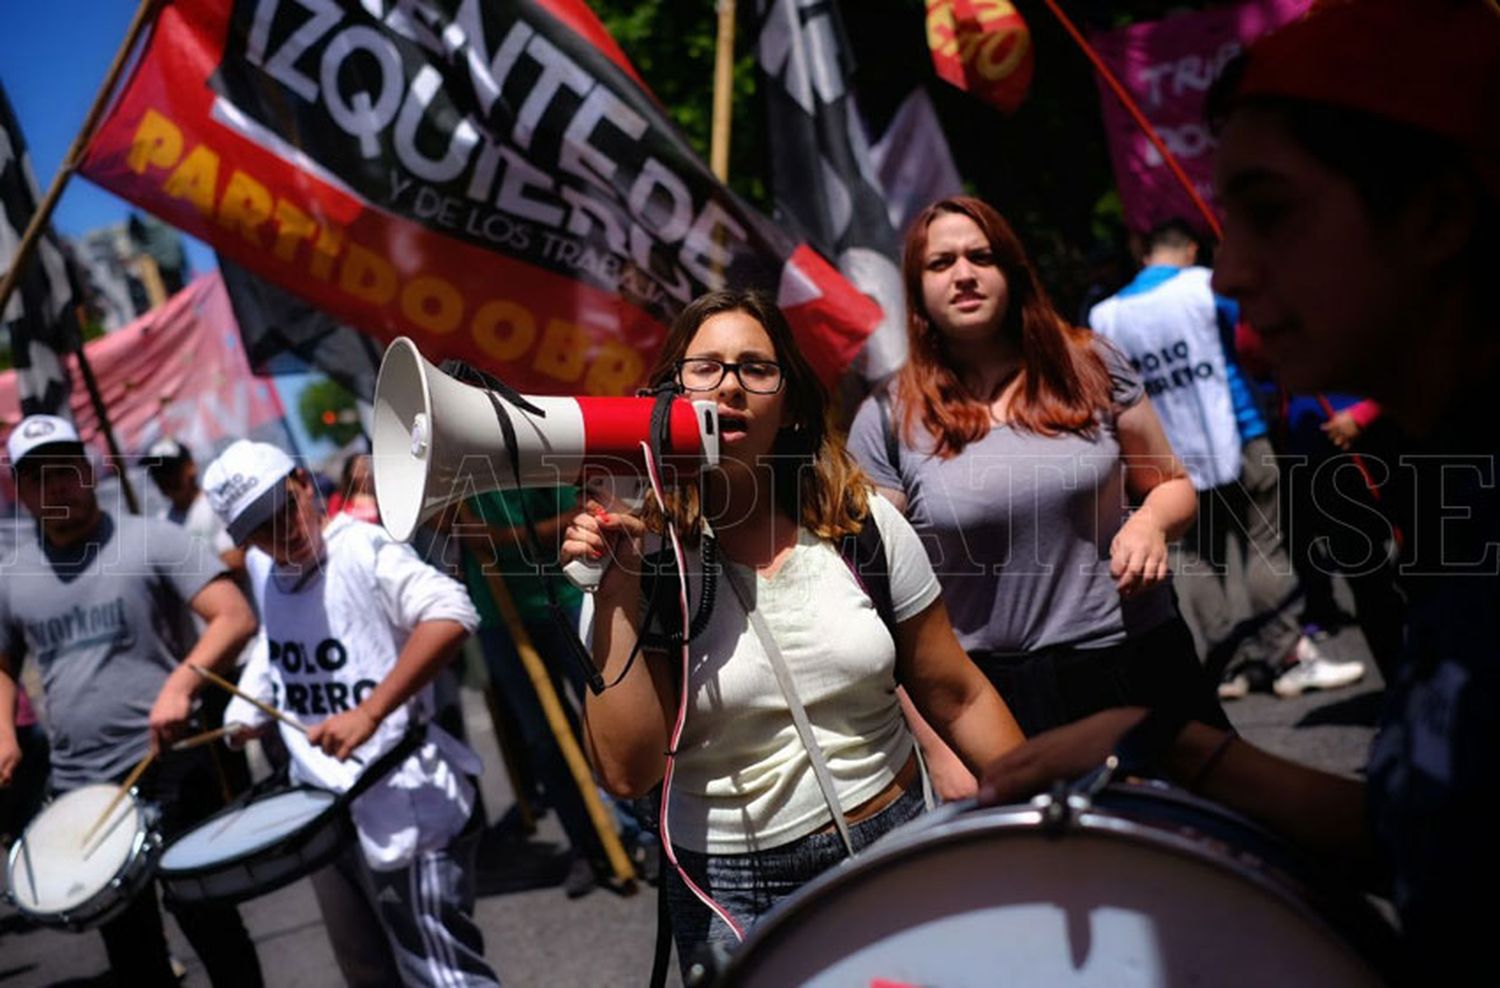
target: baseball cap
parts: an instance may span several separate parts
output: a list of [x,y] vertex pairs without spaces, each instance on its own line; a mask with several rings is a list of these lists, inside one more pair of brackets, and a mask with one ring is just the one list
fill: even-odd
[[[7,451],[12,469],[16,469],[25,457],[41,452],[57,454],[82,452],[82,443],[76,429],[67,419],[52,415],[38,414],[26,417],[13,429],[7,439]],[[69,447],[52,449],[51,447]]]
[[1478,174],[1495,193],[1500,195],[1500,128],[1493,115],[1500,104],[1500,8],[1479,0],[1321,0],[1304,16],[1265,36],[1250,47],[1244,75],[1234,88],[1234,97],[1271,96],[1314,101],[1364,112],[1444,137],[1466,151]]
[[144,455],[143,460],[165,462],[186,458],[191,455],[187,447],[174,437],[167,436],[158,439],[149,446]]
[[284,480],[295,468],[295,464],[285,452],[273,445],[238,439],[205,469],[202,488],[215,512],[224,523],[231,538],[237,545],[243,543],[255,529],[282,510],[289,496]]

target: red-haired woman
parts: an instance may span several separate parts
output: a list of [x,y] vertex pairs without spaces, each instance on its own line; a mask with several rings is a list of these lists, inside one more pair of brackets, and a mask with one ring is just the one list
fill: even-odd
[[928,546],[959,640],[997,687],[1028,735],[1122,703],[1184,705],[1200,718],[1224,724],[1222,710],[1198,663],[1190,634],[1179,616],[1168,575],[1167,545],[1195,518],[1196,495],[1131,367],[1118,352],[1086,330],[1071,326],[1055,311],[1012,229],[991,206],[972,197],[937,201],[916,218],[907,235],[903,260],[911,357],[882,398],[869,398],[852,425],[850,448],[887,498],[903,509]]

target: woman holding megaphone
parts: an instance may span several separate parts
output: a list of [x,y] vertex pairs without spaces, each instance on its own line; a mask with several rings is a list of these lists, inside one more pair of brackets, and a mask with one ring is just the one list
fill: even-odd
[[[695,488],[677,488],[636,515],[591,502],[567,530],[562,561],[611,559],[597,592],[593,634],[594,658],[610,688],[586,700],[586,739],[598,776],[613,794],[638,797],[665,780],[668,835],[680,866],[667,888],[679,958],[690,958],[705,943],[730,944],[780,899],[925,808],[917,754],[897,697],[898,684],[966,765],[976,768],[1022,742],[1021,732],[1000,698],[958,645],[930,563],[910,524],[871,487],[834,428],[828,391],[799,351],[782,312],[757,292],[718,291],[695,300],[675,321],[651,380],[718,403],[721,461]],[[679,724],[683,664],[664,650],[648,647],[633,661],[642,632],[647,541],[658,541],[670,521],[685,539],[689,597],[698,597],[711,538],[723,567],[712,613],[687,645],[685,723]],[[846,549],[864,526],[874,526],[886,565],[878,578],[866,578]],[[665,592],[677,598],[675,574]]]

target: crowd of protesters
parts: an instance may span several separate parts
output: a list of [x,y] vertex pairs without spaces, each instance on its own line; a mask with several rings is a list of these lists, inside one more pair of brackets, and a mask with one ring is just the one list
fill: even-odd
[[[8,437],[9,470],[37,529],[0,568],[0,832],[14,840],[45,793],[122,777],[142,755],[217,717],[245,724],[235,743],[268,731],[253,707],[206,708],[180,662],[219,668],[274,705],[290,702],[281,643],[345,641],[359,659],[330,664],[329,696],[363,696],[267,743],[294,776],[337,790],[353,784],[350,755],[386,751],[410,721],[439,724],[393,778],[355,801],[359,847],[322,874],[317,893],[349,983],[494,984],[473,914],[477,762],[453,713],[452,656],[476,630],[502,730],[518,756],[519,795],[557,810],[574,863],[569,895],[609,879],[605,850],[584,801],[603,798],[641,865],[655,852],[638,800],[670,780],[674,843],[662,847],[665,902],[681,960],[735,939],[809,881],[945,798],[1009,803],[1086,772],[1132,737],[1163,774],[1253,818],[1395,902],[1411,973],[1467,973],[1483,956],[1486,916],[1468,892],[1500,878],[1500,851],[1484,826],[1495,779],[1500,603],[1494,433],[1484,414],[1500,368],[1500,342],[1479,292],[1500,244],[1500,11],[1485,3],[1360,0],[1327,6],[1264,39],[1227,67],[1210,99],[1225,236],[1217,245],[1177,216],[1144,233],[1136,276],[1097,297],[1081,327],[1058,315],[1012,227],[992,205],[962,195],[932,204],[909,225],[902,258],[910,358],[850,415],[848,432],[776,305],[755,291],[715,291],[689,304],[672,326],[650,382],[718,402],[722,463],[701,483],[631,509],[565,488],[484,494],[402,547],[381,530],[368,456],[351,457],[325,509],[315,479],[274,446],[238,441],[200,474],[188,448],[167,438],[143,452],[163,513],[148,520],[106,510],[94,495],[92,462],[67,420],[32,415]],[[1361,681],[1365,664],[1331,657],[1329,634],[1357,623],[1390,696],[1365,779],[1339,778],[1264,752],[1236,736],[1224,707],[1260,688],[1284,698]],[[717,557],[721,592],[681,660],[651,629],[663,622],[643,575],[664,561],[671,525],[687,543],[679,558],[695,601]],[[197,748],[145,776],[169,837],[210,814],[215,773],[241,788],[249,781]],[[261,967],[234,908],[175,912],[215,984],[258,984]],[[132,983],[158,983],[170,966],[151,888],[103,931],[112,967]],[[547,572],[574,560],[609,560],[584,629],[607,690],[591,694],[569,648],[580,595]],[[565,704],[562,726],[542,715],[514,633],[537,647]],[[73,638],[64,611],[83,605],[119,612],[116,633]],[[580,790],[552,731],[567,731],[588,751],[601,792]],[[1427,75],[1393,74],[1371,52],[1397,33]],[[38,662],[47,735],[17,685],[23,657]]]

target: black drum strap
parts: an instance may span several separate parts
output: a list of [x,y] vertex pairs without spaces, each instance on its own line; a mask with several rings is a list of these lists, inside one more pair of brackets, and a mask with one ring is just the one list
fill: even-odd
[[416,722],[411,724],[394,746],[380,756],[364,770],[347,791],[339,796],[338,802],[347,806],[387,775],[419,747],[426,738],[427,728],[425,722]]

